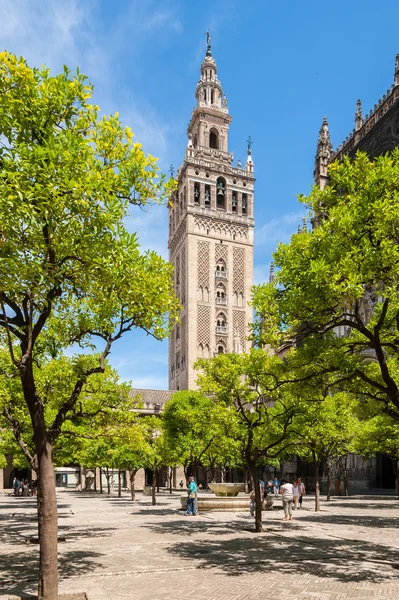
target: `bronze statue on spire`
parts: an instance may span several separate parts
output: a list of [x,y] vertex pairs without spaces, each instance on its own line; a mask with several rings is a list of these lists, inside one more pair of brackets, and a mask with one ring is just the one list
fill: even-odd
[[210,32],[208,31],[206,32],[207,40],[207,47],[206,56],[212,56],[211,51],[211,43]]

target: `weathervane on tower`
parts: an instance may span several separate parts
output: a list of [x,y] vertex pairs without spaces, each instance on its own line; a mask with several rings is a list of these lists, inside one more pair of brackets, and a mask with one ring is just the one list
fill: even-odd
[[206,56],[212,56],[211,51],[211,41],[209,29],[206,33],[207,39],[207,45]]

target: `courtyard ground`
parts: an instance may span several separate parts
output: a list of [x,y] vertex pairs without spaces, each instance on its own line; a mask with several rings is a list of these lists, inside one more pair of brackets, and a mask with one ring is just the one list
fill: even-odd
[[[182,599],[193,600],[300,600],[399,599],[399,542],[398,533],[399,503],[394,497],[370,496],[338,498],[322,503],[322,512],[313,512],[314,499],[306,496],[303,510],[296,511],[292,523],[282,522],[281,500],[278,509],[264,513],[264,533],[252,533],[253,522],[248,513],[205,513],[195,517],[185,517],[179,509],[179,494],[158,496],[158,506],[152,508],[151,499],[140,494],[133,504],[126,492],[121,498],[63,491],[58,493],[60,534],[67,540],[59,544],[61,592],[86,592],[89,600],[115,600],[119,599],[144,600]],[[35,531],[35,499],[10,497],[0,495],[0,599],[34,592],[37,569],[38,546],[27,541]]]

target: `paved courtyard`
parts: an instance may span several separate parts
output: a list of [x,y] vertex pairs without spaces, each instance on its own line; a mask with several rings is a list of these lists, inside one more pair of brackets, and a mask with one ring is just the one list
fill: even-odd
[[[290,523],[282,522],[281,503],[279,508],[264,514],[265,532],[255,535],[251,530],[253,522],[248,513],[208,513],[186,518],[179,510],[179,495],[159,495],[157,507],[152,507],[149,498],[140,495],[134,504],[125,493],[121,498],[62,491],[58,494],[60,532],[67,540],[59,545],[61,584],[61,592],[86,591],[89,600],[160,600],[164,599],[211,600],[300,600],[399,599],[399,575],[398,534],[399,502],[393,497],[368,497],[336,498],[329,503],[323,502],[321,513],[313,513],[313,498],[306,497],[303,510],[294,513],[295,520]],[[0,598],[4,599],[22,592],[33,593],[37,566],[38,546],[27,541],[35,531],[35,499],[7,497],[0,495]]]

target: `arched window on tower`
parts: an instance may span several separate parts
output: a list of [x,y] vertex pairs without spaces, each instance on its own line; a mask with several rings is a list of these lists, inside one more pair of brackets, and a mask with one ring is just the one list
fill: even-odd
[[199,205],[200,203],[200,183],[196,182],[194,184],[194,204]]
[[226,344],[223,339],[219,339],[216,345],[216,353],[219,354],[223,354],[227,352],[227,349]]
[[213,105],[215,102],[215,93],[214,89],[212,89],[211,94],[211,104]]
[[224,260],[222,259],[218,259],[215,270],[215,277],[219,279],[227,279],[227,275],[226,264]]
[[243,193],[242,196],[242,214],[247,214],[247,194]]
[[210,131],[209,138],[209,147],[211,148],[218,149],[219,145],[218,143],[219,141],[219,136],[218,131],[214,128],[213,127]]
[[232,193],[232,212],[237,212],[237,193],[238,192],[234,191]]
[[223,333],[221,334],[227,333],[227,322],[226,317],[224,313],[219,313],[217,317],[216,324],[216,333]]
[[216,292],[216,304],[221,305],[227,305],[226,290],[224,284],[220,283],[217,285]]
[[217,180],[217,185],[216,194],[217,200],[216,202],[217,208],[221,209],[225,209],[226,207],[226,183],[224,178],[220,176]]

